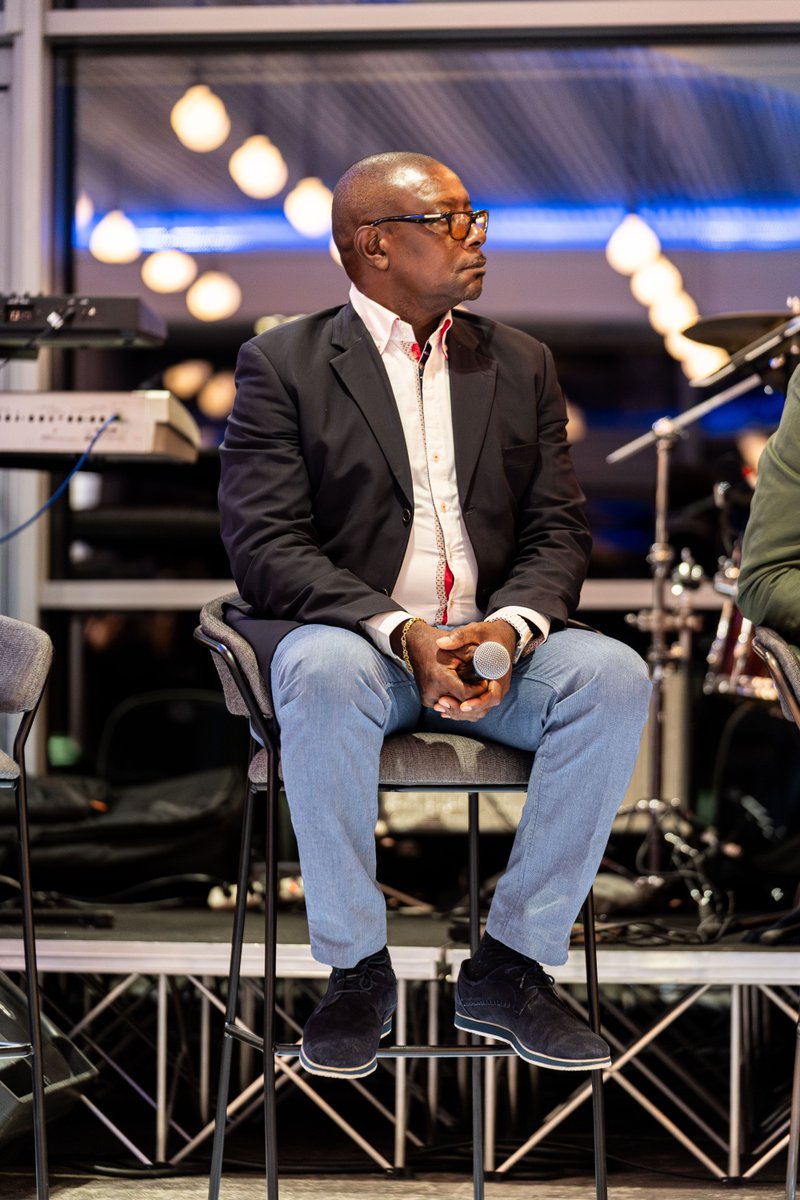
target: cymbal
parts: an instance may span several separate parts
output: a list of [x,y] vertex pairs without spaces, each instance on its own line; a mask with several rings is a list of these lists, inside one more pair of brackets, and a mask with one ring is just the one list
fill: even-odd
[[683,331],[684,336],[697,342],[719,347],[733,354],[769,332],[773,328],[785,323],[793,315],[787,310],[774,312],[744,313],[731,313],[701,318],[693,325]]

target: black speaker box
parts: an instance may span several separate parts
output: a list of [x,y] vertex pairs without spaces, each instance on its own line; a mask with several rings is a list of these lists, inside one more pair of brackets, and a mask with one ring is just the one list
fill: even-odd
[[[96,1069],[46,1016],[42,1019],[43,1063],[46,1113],[48,1120],[67,1110],[74,1101],[77,1089],[97,1074]],[[0,1146],[32,1127],[32,1074],[29,1061],[25,1058],[6,1058],[0,1057]],[[0,972],[0,1055],[4,1044],[26,1044],[30,1042],[27,1002],[25,995],[7,976]]]

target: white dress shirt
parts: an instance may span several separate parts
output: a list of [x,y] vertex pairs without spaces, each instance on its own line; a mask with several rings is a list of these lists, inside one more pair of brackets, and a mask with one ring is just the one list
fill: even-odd
[[[447,354],[447,334],[453,320],[450,313],[445,314],[426,347],[418,347],[412,327],[351,285],[349,300],[373,339],[388,376],[404,432],[413,485],[413,516],[406,553],[391,597],[405,609],[378,614],[362,622],[362,626],[381,651],[395,658],[389,641],[392,630],[415,614],[430,624],[460,625],[485,619],[475,600],[478,569],[460,505],[457,484]],[[533,609],[514,606],[495,611],[488,620],[507,619],[518,631],[517,657],[544,639],[533,639],[524,619],[530,620],[547,637],[550,626],[549,618]],[[442,583],[444,560],[453,576],[451,592],[445,600]],[[426,359],[420,389],[418,361],[427,353]]]

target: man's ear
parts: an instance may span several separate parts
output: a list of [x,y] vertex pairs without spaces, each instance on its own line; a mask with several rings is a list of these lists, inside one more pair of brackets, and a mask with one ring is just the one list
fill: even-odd
[[383,271],[387,270],[389,266],[389,259],[386,250],[386,240],[379,229],[373,226],[363,225],[356,230],[353,237],[353,246],[358,256],[369,266],[375,269]]

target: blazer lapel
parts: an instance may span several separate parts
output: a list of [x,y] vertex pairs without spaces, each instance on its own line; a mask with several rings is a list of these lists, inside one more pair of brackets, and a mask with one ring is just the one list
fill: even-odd
[[348,303],[336,316],[332,336],[332,343],[342,349],[331,361],[332,368],[350,396],[360,409],[370,427],[390,468],[411,506],[413,499],[413,486],[402,424],[386,373],[377,350],[362,323]]
[[484,441],[495,395],[497,368],[497,361],[480,350],[477,336],[471,327],[456,317],[448,336],[448,356],[455,456],[459,495],[462,507],[466,506],[473,477]]

